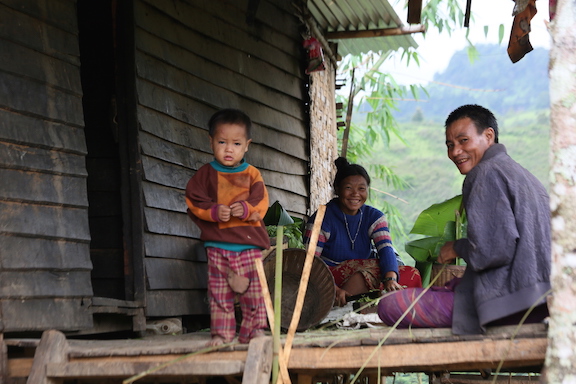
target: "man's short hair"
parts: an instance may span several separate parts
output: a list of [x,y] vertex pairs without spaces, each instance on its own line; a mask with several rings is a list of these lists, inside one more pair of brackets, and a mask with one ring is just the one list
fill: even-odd
[[463,118],[470,118],[476,127],[478,134],[482,134],[487,128],[493,128],[495,135],[495,143],[498,143],[498,133],[499,135],[497,119],[491,111],[479,105],[473,104],[468,104],[459,107],[450,113],[445,122],[445,130],[454,122]]
[[250,118],[247,114],[240,110],[236,109],[229,108],[220,110],[213,114],[208,123],[209,134],[212,138],[215,133],[217,127],[222,124],[234,124],[243,125],[246,130],[246,137],[249,141],[251,138],[251,133],[252,123]]

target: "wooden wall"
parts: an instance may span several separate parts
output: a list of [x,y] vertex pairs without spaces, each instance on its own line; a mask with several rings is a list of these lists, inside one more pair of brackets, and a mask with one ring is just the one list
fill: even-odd
[[230,107],[243,109],[254,120],[253,142],[246,157],[247,161],[260,169],[268,187],[271,203],[277,200],[292,214],[301,216],[307,213],[309,189],[308,180],[308,124],[306,114],[308,99],[301,63],[302,52],[298,20],[294,17],[290,3],[282,0],[260,0],[253,25],[246,22],[247,0],[206,1],[202,0],[134,0],[137,112],[143,181],[145,232],[144,237],[148,316],[172,316],[208,313],[205,295],[207,272],[205,255],[199,240],[199,230],[186,215],[184,189],[188,180],[200,166],[212,160],[206,128],[209,117],[218,109]]
[[86,179],[87,173],[85,163],[86,146],[84,137],[75,0],[49,0],[37,1],[3,0],[0,4],[0,321],[0,331],[41,330],[51,328],[70,330],[91,327],[92,317],[88,310],[92,290],[90,282],[89,229],[87,215]]

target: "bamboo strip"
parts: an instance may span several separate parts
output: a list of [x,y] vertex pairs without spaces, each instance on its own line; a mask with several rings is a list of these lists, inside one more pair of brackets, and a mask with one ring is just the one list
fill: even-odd
[[288,331],[284,347],[285,364],[287,365],[289,360],[291,350],[295,332],[299,322],[309,280],[310,272],[312,265],[320,231],[326,208],[326,205],[320,205],[317,211],[315,220],[311,234],[301,278],[296,302],[291,322]]
[[[274,312],[271,296],[268,288],[267,281],[264,269],[262,259],[256,259],[255,264],[263,294],[268,320],[270,324],[274,324],[275,317]],[[280,347],[278,351],[279,355],[279,364],[280,376],[284,384],[292,384],[288,373],[287,366],[282,347]],[[275,331],[271,326],[271,330],[274,336]]]

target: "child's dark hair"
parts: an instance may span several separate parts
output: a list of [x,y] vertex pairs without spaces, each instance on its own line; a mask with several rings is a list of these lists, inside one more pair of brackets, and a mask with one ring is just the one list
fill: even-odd
[[495,134],[494,137],[494,142],[498,143],[499,130],[497,120],[491,111],[479,105],[473,104],[469,104],[467,105],[462,105],[450,113],[445,122],[445,129],[447,129],[453,122],[466,117],[471,119],[474,124],[479,135],[483,133],[488,128],[493,128]]
[[215,133],[217,127],[222,124],[234,124],[243,125],[246,130],[246,137],[249,141],[251,138],[251,133],[252,123],[250,117],[242,111],[237,109],[233,109],[229,108],[220,110],[213,114],[208,123],[209,133],[210,136],[213,137]]
[[337,170],[334,181],[334,187],[337,191],[340,184],[346,177],[351,176],[359,175],[365,178],[369,187],[371,181],[370,177],[364,167],[360,165],[356,164],[350,164],[345,157],[340,157],[335,160],[335,163]]

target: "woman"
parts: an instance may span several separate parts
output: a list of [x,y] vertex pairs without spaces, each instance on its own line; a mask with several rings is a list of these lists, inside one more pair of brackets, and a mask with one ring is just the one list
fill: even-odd
[[[347,297],[375,290],[395,291],[407,286],[416,287],[421,286],[420,274],[415,268],[402,266],[399,273],[398,261],[391,240],[387,222],[383,212],[366,204],[371,179],[365,169],[357,164],[350,164],[344,157],[339,157],[335,162],[337,170],[333,185],[337,196],[327,204],[325,216],[322,223],[315,255],[319,257],[328,265],[335,279],[336,289],[335,305],[345,306]],[[316,215],[314,214],[307,223],[304,238],[307,245]]]

